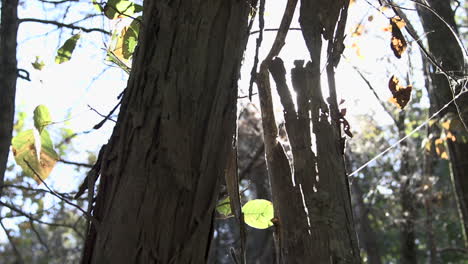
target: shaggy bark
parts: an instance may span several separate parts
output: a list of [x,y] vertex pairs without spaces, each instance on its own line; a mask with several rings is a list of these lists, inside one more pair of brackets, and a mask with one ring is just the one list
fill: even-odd
[[245,1],[148,1],[144,2],[144,18],[138,47],[116,127],[105,151],[101,172],[101,181],[93,215],[100,221],[99,227],[93,226],[88,235],[83,263],[205,263],[211,239],[212,217],[218,193],[219,183],[224,171],[235,127],[237,83],[242,55],[246,44],[249,3]]
[[18,0],[2,0],[1,20],[0,29],[0,109],[0,196],[1,198],[4,180],[4,176],[7,164],[11,141],[14,118],[17,71],[17,61],[16,57],[17,37],[18,19],[17,14]]

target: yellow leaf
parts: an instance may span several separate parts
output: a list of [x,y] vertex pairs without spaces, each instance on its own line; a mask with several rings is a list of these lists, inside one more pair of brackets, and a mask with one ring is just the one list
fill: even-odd
[[442,123],[442,127],[447,130],[451,129],[450,128],[450,126],[451,120],[448,120]]
[[442,159],[448,160],[449,158],[447,152],[444,152],[440,155]]

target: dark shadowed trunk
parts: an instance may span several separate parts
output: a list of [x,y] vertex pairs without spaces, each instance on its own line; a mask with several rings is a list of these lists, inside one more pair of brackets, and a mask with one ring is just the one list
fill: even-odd
[[101,171],[101,180],[94,214],[100,223],[98,227],[93,225],[86,243],[85,263],[205,263],[213,229],[212,217],[218,193],[220,179],[223,175],[235,128],[237,83],[242,55],[246,44],[249,1],[148,1],[144,2],[144,18],[138,47],[116,127],[105,151]]
[[[439,62],[446,71],[453,72],[455,76],[460,75],[464,65],[463,54],[454,37],[450,31],[444,23],[432,13],[422,6],[417,5],[418,12],[421,18],[424,30],[427,34],[427,39],[429,50]],[[468,142],[462,142],[461,137],[455,141],[447,140],[454,187],[457,199],[464,232],[465,246],[468,246],[467,235],[468,229]],[[430,67],[430,74],[432,85],[427,87],[430,98],[431,106],[431,114],[441,108],[453,98],[450,84],[446,77],[442,74],[438,74],[434,66]],[[456,31],[456,25],[454,19],[454,13],[450,6],[451,0],[428,0],[428,2],[434,10],[438,14]],[[464,93],[457,101],[463,120],[468,120],[468,93]],[[441,114],[458,119],[459,114],[456,107],[453,103]],[[458,94],[462,87],[455,85],[453,93]],[[456,135],[468,132],[462,129],[462,131],[452,131]]]
[[372,227],[371,222],[369,219],[369,209],[363,201],[364,193],[359,185],[361,181],[356,177],[351,184],[351,190],[353,201],[353,208],[357,230],[357,235],[358,233],[360,247],[366,252],[368,264],[380,264],[382,263],[380,250],[376,234]]
[[1,198],[4,178],[12,135],[13,124],[14,118],[17,72],[17,62],[16,58],[17,36],[18,21],[17,14],[18,0],[2,0],[0,32],[0,117],[0,196]]
[[[401,147],[400,166],[399,171],[395,175],[396,180],[400,182],[400,190],[399,188],[401,210],[400,241],[400,251],[401,253],[400,260],[402,264],[412,264],[417,263],[417,250],[415,232],[416,210],[414,204],[416,200],[412,187],[413,178],[411,174],[409,156],[409,148],[407,142],[403,141],[400,145]],[[399,137],[400,138],[406,137],[405,128],[405,119],[406,115],[404,111],[400,111],[397,121],[397,126]]]

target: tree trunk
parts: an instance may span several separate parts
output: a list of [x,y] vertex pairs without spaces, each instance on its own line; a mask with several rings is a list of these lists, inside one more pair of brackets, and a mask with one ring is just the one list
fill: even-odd
[[242,56],[247,40],[248,1],[162,1],[146,0],[144,4],[142,32],[116,127],[105,151],[101,171],[101,179],[94,214],[100,223],[98,227],[93,225],[88,235],[83,263],[206,263],[213,228],[212,217],[218,194],[220,180],[223,175],[235,128],[237,84]]
[[351,189],[352,197],[354,202],[353,207],[358,234],[360,245],[363,248],[367,255],[367,264],[382,264],[381,255],[378,242],[376,233],[372,227],[371,222],[369,219],[369,209],[364,202],[363,198],[364,194],[360,186],[360,180],[356,177],[351,184]]
[[[445,24],[431,12],[417,4],[418,13],[421,18],[424,30],[427,34],[427,39],[430,53],[432,53],[446,71],[455,73],[455,76],[462,71],[464,64],[462,51],[456,42],[455,38]],[[467,232],[468,234],[468,159],[468,142],[462,142],[461,137],[456,141],[447,140],[454,187],[458,202],[459,210],[462,221],[465,244],[468,248]],[[431,107],[431,114],[441,108],[453,98],[450,84],[445,76],[437,73],[435,68],[431,66],[430,75],[433,84],[428,87],[428,91],[431,104],[436,107]],[[449,0],[428,0],[428,2],[437,14],[439,14],[457,33],[454,17],[454,13],[451,8]],[[456,102],[460,108],[462,120],[468,120],[468,93],[464,93]],[[452,103],[442,115],[450,115],[456,117],[460,116],[456,106]],[[462,86],[455,87],[455,94],[461,91]],[[468,131],[457,131],[460,133],[468,133]]]
[[17,61],[16,57],[17,37],[18,20],[17,15],[18,0],[2,0],[0,32],[0,95],[0,197],[2,196],[2,192],[5,172],[7,164],[11,141],[14,118],[16,85],[17,75]]
[[[304,68],[304,60],[296,61],[291,73],[292,84],[297,96],[297,110],[294,104],[286,81],[284,64],[280,58],[275,58],[284,43],[285,34],[284,27],[288,27],[292,17],[290,4],[295,5],[294,1],[289,1],[274,44],[266,59],[262,63],[257,78],[262,114],[264,132],[265,150],[275,212],[275,227],[280,249],[280,263],[360,263],[359,251],[354,226],[348,186],[343,157],[343,142],[337,108],[334,71],[343,50],[344,29],[347,16],[347,2],[339,0],[331,1],[310,0],[301,2],[300,21],[303,34],[313,62],[308,62]],[[278,131],[274,115],[271,95],[269,74],[264,70],[267,66],[275,82],[284,110],[285,125],[292,152],[292,165],[288,160],[282,145],[277,139]],[[329,55],[331,60],[327,67],[327,73],[331,97],[327,105],[322,95],[320,81],[320,54],[322,47],[322,33],[329,41]],[[316,144],[316,151],[313,150],[312,143]]]

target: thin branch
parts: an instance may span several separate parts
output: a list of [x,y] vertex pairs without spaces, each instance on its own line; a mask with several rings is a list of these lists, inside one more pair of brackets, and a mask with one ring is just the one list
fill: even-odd
[[47,244],[43,239],[41,235],[39,233],[35,227],[34,222],[31,220],[29,220],[31,228],[31,229],[35,234],[40,244],[46,249],[47,253],[51,252],[50,251],[50,250]]
[[436,250],[440,253],[452,252],[456,252],[461,253],[467,255],[468,255],[468,249],[464,248],[455,248],[450,247],[446,248],[443,248]]
[[16,263],[23,264],[21,263],[25,263],[24,262],[23,258],[15,244],[13,237],[11,236],[9,232],[6,228],[1,220],[0,221],[0,225],[4,231],[9,241],[10,245],[11,245],[17,260]]
[[[273,31],[273,32],[281,30],[278,28],[265,28],[267,29],[263,29],[263,31],[271,31],[269,32]],[[297,28],[293,27],[294,28],[289,28],[288,31],[299,31],[303,30],[301,28]],[[250,35],[257,34],[261,32],[261,30],[257,30],[250,32]]]
[[[438,63],[434,57],[424,46],[416,31],[400,7],[394,4],[393,0],[385,0],[391,6],[395,13],[403,19],[407,24],[405,28],[410,35],[416,42],[424,54],[427,58],[447,79],[449,83],[454,82],[461,87],[461,92],[463,92],[466,81],[466,77],[461,78],[457,78],[452,74],[448,72]],[[455,39],[463,55],[463,62],[465,66],[467,63],[468,57],[468,53],[457,34],[451,26],[435,11],[429,6],[425,4],[414,1],[417,4],[425,8],[431,12],[448,28]],[[450,91],[452,92],[452,96],[459,118],[465,129],[468,133],[468,125],[465,121],[459,106],[455,99],[455,93],[454,89],[450,83]]]
[[55,196],[61,200],[82,212],[87,218],[89,220],[98,227],[99,223],[94,217],[79,206],[69,201],[68,198],[54,191],[47,185],[36,171],[29,163],[27,160],[23,159],[23,160],[34,173],[36,176],[44,185],[51,193],[51,194]]
[[398,123],[395,117],[392,113],[387,107],[384,102],[376,92],[376,91],[370,82],[363,74],[355,65],[351,65],[352,67],[358,74],[361,78],[367,85],[370,90],[371,90],[375,97],[378,101],[384,110],[391,118],[395,124],[395,125]]
[[[26,186],[10,184],[5,184],[4,187],[7,188],[11,188],[18,189],[22,190],[27,191],[39,192],[52,194],[49,190],[38,188],[34,188]],[[65,197],[73,197],[74,193],[75,192],[70,192],[72,193],[58,193],[61,195]]]
[[66,164],[78,166],[89,168],[92,168],[93,166],[92,164],[76,162],[65,160],[63,159],[59,159],[58,161]]
[[41,2],[45,3],[52,4],[56,5],[65,3],[70,2],[79,2],[79,0],[64,0],[56,1],[42,0],[38,0]]
[[372,159],[365,163],[360,167],[347,176],[351,177],[360,171],[365,168],[371,163],[379,158],[404,141],[424,126],[431,120],[435,118],[445,109],[453,102],[457,99],[463,94],[467,92],[468,91],[461,91],[460,93],[455,96],[452,100],[447,103],[427,119],[405,136],[403,137],[380,153],[372,158]]
[[[121,103],[121,101],[120,100],[108,114],[109,115],[105,116],[101,114],[96,110],[89,105],[88,106],[91,110],[95,112],[99,115],[103,117],[104,117],[104,119],[94,126],[93,129],[97,129],[96,130],[102,127],[107,120],[111,120],[115,123],[117,122],[111,118],[111,115],[114,113]],[[118,100],[124,94],[125,90],[118,96]]]
[[19,23],[28,22],[33,22],[45,24],[49,24],[54,25],[60,28],[62,27],[64,28],[68,28],[78,30],[89,33],[92,32],[99,32],[107,35],[111,35],[111,33],[105,30],[98,28],[87,28],[79,26],[76,26],[72,24],[67,24],[56,21],[51,20],[47,20],[32,18],[22,18],[24,19],[19,19]]
[[35,217],[31,214],[23,211],[22,210],[17,208],[13,205],[0,201],[0,205],[10,209],[10,210],[15,212],[26,218],[31,221],[53,227],[60,227],[69,228],[75,231],[80,237],[84,239],[84,235],[80,232],[74,227],[70,225],[62,223],[59,223],[47,222]]
[[248,96],[250,101],[252,100],[253,86],[254,82],[256,81],[257,75],[257,70],[259,59],[259,52],[263,39],[264,20],[265,0],[260,0],[259,11],[259,27],[260,29],[258,31],[259,35],[256,41],[256,46],[254,58],[254,62],[250,74],[251,76],[249,84],[249,96]]

